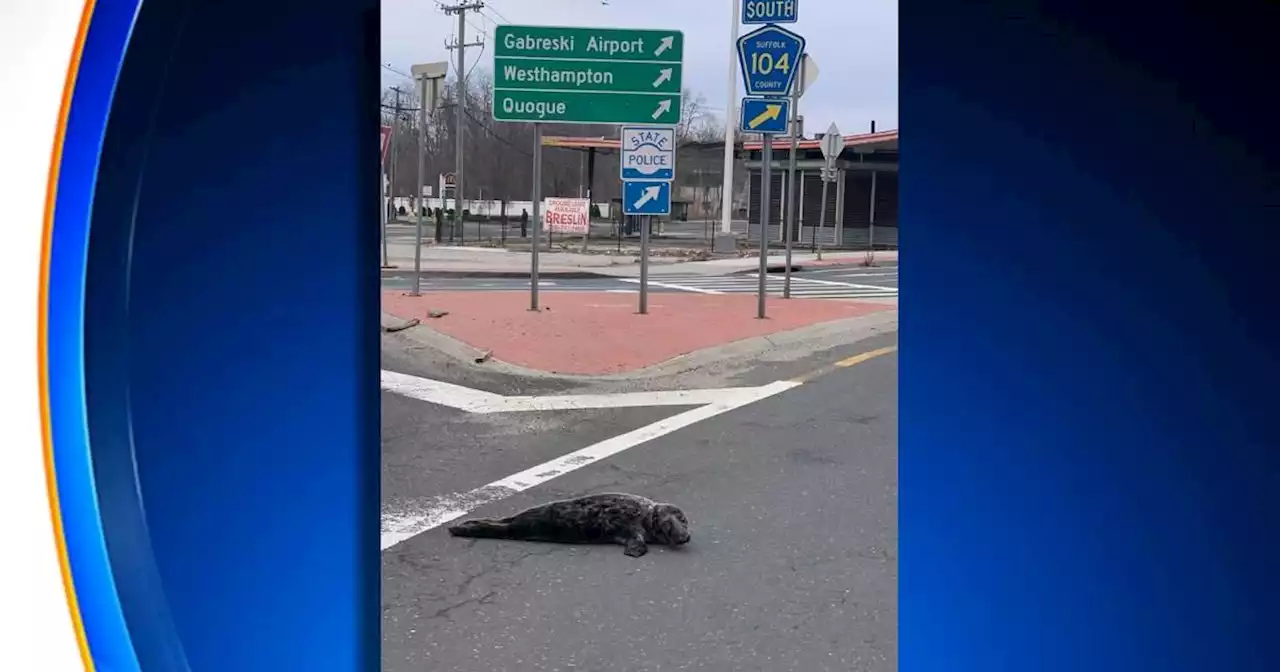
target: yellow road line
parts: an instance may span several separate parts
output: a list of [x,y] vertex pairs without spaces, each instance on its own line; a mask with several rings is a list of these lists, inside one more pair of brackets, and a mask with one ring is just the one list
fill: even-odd
[[897,345],[883,347],[857,354],[803,375],[793,378],[790,382],[801,383],[806,383],[841,368],[848,368],[886,354],[897,351]]
[[897,345],[880,348],[849,357],[834,364],[835,367],[842,368],[847,368],[885,354],[893,352],[897,350]]

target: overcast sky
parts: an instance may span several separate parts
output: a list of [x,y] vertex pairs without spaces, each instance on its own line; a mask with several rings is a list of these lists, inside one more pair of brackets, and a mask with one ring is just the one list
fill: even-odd
[[[877,131],[898,127],[898,0],[798,0],[800,22],[785,26],[807,38],[809,56],[819,64],[820,77],[802,99],[800,112],[805,118],[805,134],[823,131],[834,120],[844,134],[868,131],[871,119],[877,121]],[[528,25],[678,29],[685,33],[684,86],[705,95],[710,109],[722,118],[727,101],[726,79],[730,49],[731,6],[729,0],[493,0],[479,14],[468,12],[468,42],[476,41],[479,28],[487,33],[477,38],[491,43],[494,22]],[[383,61],[406,73],[413,63],[452,60],[455,56],[443,44],[457,29],[457,18],[445,15],[435,0],[382,0],[381,46]],[[479,59],[476,70],[492,70],[491,46],[467,49],[468,67]],[[383,69],[384,87],[403,79]],[[743,96],[739,73],[735,98]],[[743,34],[755,27],[742,27]]]

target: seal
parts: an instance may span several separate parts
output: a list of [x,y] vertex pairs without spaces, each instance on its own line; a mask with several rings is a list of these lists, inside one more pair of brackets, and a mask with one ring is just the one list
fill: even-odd
[[599,543],[623,545],[627,556],[640,557],[646,554],[650,543],[677,547],[690,541],[687,517],[679,507],[630,494],[606,493],[555,501],[533,507],[509,517],[498,519],[472,519],[447,528],[450,534],[457,537],[484,538],[584,544]]

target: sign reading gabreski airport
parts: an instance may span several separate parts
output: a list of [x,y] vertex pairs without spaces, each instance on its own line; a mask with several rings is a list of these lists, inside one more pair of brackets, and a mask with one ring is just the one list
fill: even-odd
[[677,30],[656,30],[500,25],[495,28],[493,116],[495,120],[558,123],[591,123],[614,124],[639,123],[674,125],[681,121],[683,34]]

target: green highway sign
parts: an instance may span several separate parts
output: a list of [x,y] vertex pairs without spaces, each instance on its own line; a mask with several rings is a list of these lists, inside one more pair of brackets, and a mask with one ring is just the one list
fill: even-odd
[[498,89],[587,90],[614,93],[642,92],[647,93],[680,94],[681,63],[652,63],[618,62],[603,64],[539,58],[522,59],[498,58],[496,66],[494,87]]
[[680,95],[655,96],[634,94],[614,95],[577,91],[541,91],[507,90],[495,91],[494,118],[499,121],[533,121],[549,123],[597,123],[601,124],[642,123],[674,125],[680,121]]
[[683,34],[679,31],[541,26],[523,26],[497,25],[495,36],[495,57],[552,58],[568,58],[580,60],[649,61],[681,63],[683,54]]
[[500,25],[495,28],[493,118],[498,121],[531,121],[553,123],[650,124],[673,125],[681,121],[683,36],[681,31],[609,29],[569,27]]

